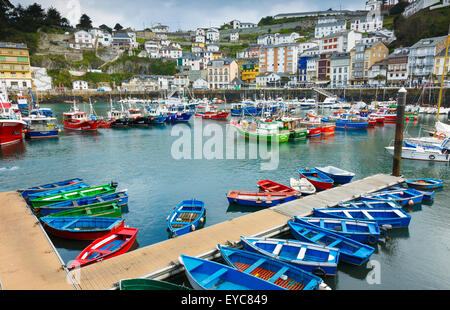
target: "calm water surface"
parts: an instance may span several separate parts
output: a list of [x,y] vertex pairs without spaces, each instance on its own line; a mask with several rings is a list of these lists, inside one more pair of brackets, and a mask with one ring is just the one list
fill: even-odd
[[[278,169],[270,171],[261,170],[261,163],[266,161],[261,159],[229,160],[177,160],[172,157],[171,150],[173,144],[179,137],[170,135],[174,125],[163,125],[150,128],[122,129],[103,129],[96,133],[63,132],[60,138],[55,140],[23,142],[0,151],[0,191],[7,191],[77,177],[83,178],[91,185],[102,185],[114,181],[118,182],[120,190],[128,189],[129,199],[129,212],[123,215],[126,225],[140,229],[137,239],[140,247],[167,240],[166,218],[180,201],[193,198],[203,200],[207,208],[206,227],[250,213],[252,209],[229,206],[225,195],[230,190],[256,190],[256,181],[264,179],[270,179],[288,185],[290,177],[296,177],[298,168],[332,165],[355,172],[357,179],[380,173],[391,173],[393,159],[384,149],[394,138],[395,124],[387,124],[363,131],[337,131],[334,136],[324,139],[313,139],[303,142],[280,144]],[[390,231],[390,242],[379,244],[371,259],[380,265],[380,284],[369,284],[365,277],[372,278],[371,268],[364,266],[357,267],[343,264],[339,266],[336,278],[325,280],[333,289],[450,289],[450,193],[445,186],[443,191],[437,193],[432,204],[419,206],[411,210],[412,220],[409,228]],[[448,185],[450,181],[448,164],[403,160],[402,173],[408,178],[431,177],[441,179]],[[52,239],[65,263],[74,259],[87,244],[82,242]],[[420,116],[418,122],[408,124],[408,135],[417,136],[422,126],[433,126],[435,116]],[[58,116],[59,124],[63,112],[69,110],[69,104],[49,105]],[[105,115],[109,105],[98,102],[95,107],[98,114]],[[202,125],[213,124],[226,132],[226,122],[204,121]],[[192,119],[189,127],[194,128]],[[211,138],[205,137],[204,142]]]

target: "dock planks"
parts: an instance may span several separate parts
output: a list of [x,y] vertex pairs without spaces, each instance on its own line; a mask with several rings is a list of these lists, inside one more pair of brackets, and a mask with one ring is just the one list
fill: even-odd
[[40,227],[37,219],[28,208],[23,200],[17,192],[0,193],[0,279],[3,290],[73,290],[74,286],[66,279],[66,274],[48,239]]

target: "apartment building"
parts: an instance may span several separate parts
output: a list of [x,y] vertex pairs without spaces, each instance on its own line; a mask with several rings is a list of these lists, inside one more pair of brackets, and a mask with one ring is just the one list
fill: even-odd
[[362,37],[361,33],[350,30],[351,31],[346,30],[341,32],[334,33],[327,36],[322,37],[319,41],[319,54],[326,53],[343,53],[348,52],[355,47],[356,44],[361,42]]
[[351,58],[350,53],[335,53],[330,58],[330,82],[332,87],[344,87],[350,84],[350,71]]
[[406,47],[407,48],[398,48],[394,50],[394,52],[389,55],[387,63],[387,83],[390,85],[405,85],[408,80],[409,76],[408,57],[409,59],[410,48]]
[[210,61],[207,66],[207,79],[208,85],[210,89],[227,89],[232,81],[238,77],[239,69],[236,61],[234,60],[224,58],[220,58],[215,60]]
[[22,44],[5,42],[0,42],[0,87],[3,87],[15,89],[27,89],[32,88],[32,77],[30,63],[29,51],[26,45]]
[[415,85],[431,81],[431,75],[433,74],[435,65],[435,58],[441,51],[445,49],[446,42],[447,36],[441,36],[443,37],[426,38],[422,39],[412,46],[410,48],[410,52],[408,60],[408,66],[410,77],[410,82]]
[[357,44],[351,52],[351,85],[362,84],[369,84],[369,71],[372,66],[376,63],[387,58],[389,55],[389,51],[387,47],[381,42],[370,44]]
[[262,46],[260,50],[259,62],[260,66],[260,73],[273,72],[282,72],[290,74],[296,74],[298,69],[298,48],[296,44],[282,44],[280,45],[274,45]]

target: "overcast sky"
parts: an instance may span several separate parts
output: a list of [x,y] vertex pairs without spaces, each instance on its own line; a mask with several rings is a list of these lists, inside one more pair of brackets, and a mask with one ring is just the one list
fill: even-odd
[[269,0],[137,0],[38,0],[12,0],[13,5],[27,6],[37,1],[45,9],[52,6],[59,10],[73,25],[77,24],[81,14],[87,14],[91,19],[95,27],[104,24],[114,28],[115,23],[119,23],[124,27],[129,27],[140,30],[144,27],[149,27],[154,23],[159,22],[168,26],[170,31],[194,29],[200,27],[220,26],[234,19],[244,22],[251,22],[256,23],[263,17],[281,13],[302,12],[332,9],[337,10],[341,8],[353,10],[364,9],[365,0],[281,0],[275,1]]

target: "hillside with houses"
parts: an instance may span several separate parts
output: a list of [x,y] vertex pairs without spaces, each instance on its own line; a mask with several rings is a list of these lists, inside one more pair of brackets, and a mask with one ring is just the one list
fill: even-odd
[[[34,88],[40,90],[56,89],[142,91],[182,88],[201,89],[229,89],[279,87],[369,87],[400,86],[419,87],[425,84],[438,84],[444,71],[445,44],[449,27],[450,0],[387,1],[368,0],[361,3],[361,10],[329,10],[309,12],[288,12],[272,16],[262,17],[258,24],[234,19],[216,27],[202,27],[185,31],[170,31],[169,27],[157,22],[143,30],[122,27],[119,23],[112,28],[106,25],[93,27],[91,18],[84,14],[74,28],[62,17],[53,11],[45,11],[36,4],[21,12],[11,4],[5,8],[7,22],[0,31],[5,42],[0,43],[0,49],[14,48],[14,44],[20,44],[26,52],[26,57],[17,57],[15,64],[0,58],[0,82],[8,88]],[[25,14],[42,14],[42,24],[36,29],[27,29],[8,16]],[[420,27],[423,22],[430,23],[425,27]]]

